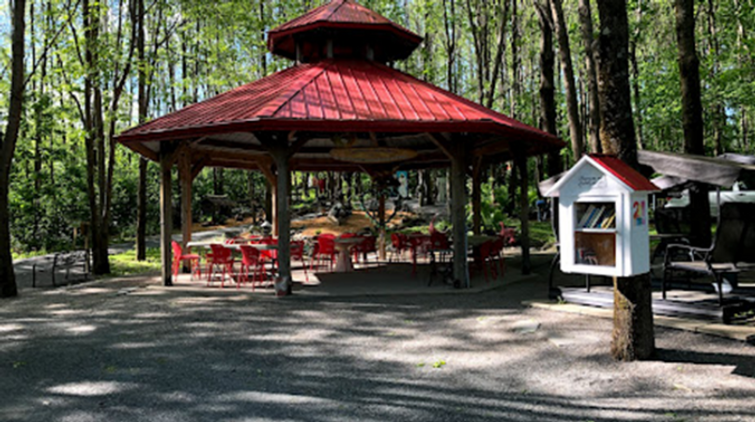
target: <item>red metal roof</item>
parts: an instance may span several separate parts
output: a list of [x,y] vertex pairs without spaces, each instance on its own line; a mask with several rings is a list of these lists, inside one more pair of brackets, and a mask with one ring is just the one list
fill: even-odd
[[355,30],[359,32],[352,32],[336,35],[342,42],[346,38],[353,39],[358,44],[371,44],[382,52],[385,60],[396,60],[408,57],[411,53],[423,40],[420,36],[373,11],[351,0],[333,0],[273,29],[268,32],[268,48],[275,54],[294,59],[296,58],[296,48],[293,36],[298,35],[297,42],[301,43],[303,49],[310,49],[309,44],[324,44],[323,40],[317,40],[314,34],[320,29],[328,29],[333,37],[333,31],[344,30]]
[[332,59],[315,63],[298,65],[185,108],[124,132],[117,139],[122,142],[187,138],[219,133],[246,132],[257,130],[301,130],[331,132],[481,132],[511,136],[512,140],[545,143],[549,149],[563,147],[563,142],[554,136],[534,128],[382,64],[363,60]]
[[608,171],[632,189],[636,191],[658,191],[662,190],[637,171],[615,156],[600,154],[590,154],[589,157],[596,163]]

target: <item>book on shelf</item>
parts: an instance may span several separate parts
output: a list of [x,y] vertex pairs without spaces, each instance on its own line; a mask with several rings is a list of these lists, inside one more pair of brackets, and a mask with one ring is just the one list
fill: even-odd
[[578,248],[578,258],[577,263],[581,264],[590,265],[598,265],[598,260],[595,251],[589,248]]
[[586,210],[582,216],[577,226],[578,228],[582,228],[586,227],[586,224],[595,210],[595,206],[594,205],[590,205]]
[[602,228],[612,228],[616,215],[614,211],[609,217],[605,219],[601,227]]
[[595,228],[599,227],[599,223],[601,222],[601,218],[602,218],[606,211],[606,206],[601,206],[595,214],[595,215],[589,222],[589,226],[588,224],[587,228]]

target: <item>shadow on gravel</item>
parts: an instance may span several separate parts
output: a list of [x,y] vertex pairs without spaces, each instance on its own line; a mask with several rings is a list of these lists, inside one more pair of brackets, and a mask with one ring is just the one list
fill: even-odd
[[[691,420],[704,414],[706,421],[755,420],[749,395],[731,388],[716,398],[717,408],[697,409],[675,393],[641,381],[615,386],[610,378],[630,369],[616,365],[605,357],[589,361],[597,379],[580,380],[579,370],[556,379],[562,384],[550,387],[544,378],[566,372],[580,359],[553,345],[540,332],[529,335],[516,334],[511,326],[523,318],[520,302],[527,286],[513,285],[486,295],[349,299],[333,301],[259,300],[243,295],[198,294],[94,288],[81,292],[62,292],[0,314],[0,421],[254,421],[582,421]],[[748,377],[753,377],[751,357],[710,354],[693,351],[660,350],[661,361],[734,365]],[[593,330],[596,322],[583,319],[581,330]]]
[[657,359],[664,362],[677,363],[685,363],[730,366],[734,366],[733,374],[739,375],[751,378],[755,378],[755,359],[751,356],[746,356],[728,353],[708,353],[696,351],[682,350],[658,349],[656,351]]

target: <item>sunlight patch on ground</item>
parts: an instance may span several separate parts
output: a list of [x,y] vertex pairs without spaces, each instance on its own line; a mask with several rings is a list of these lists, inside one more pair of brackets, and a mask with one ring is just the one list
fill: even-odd
[[97,327],[93,325],[78,325],[67,328],[68,332],[80,334],[89,333],[91,333],[97,330]]
[[85,381],[73,383],[63,384],[51,387],[46,391],[53,393],[58,394],[87,397],[100,396],[117,393],[136,388],[136,384],[111,381],[106,381],[92,382]]
[[0,324],[0,333],[6,333],[14,331],[16,331],[24,329],[24,326],[20,324],[16,324],[10,323],[12,324]]
[[122,342],[124,343],[119,343],[111,345],[110,348],[117,349],[127,350],[132,349],[144,349],[149,348],[156,347],[156,344],[149,342]]
[[269,404],[273,403],[290,405],[297,404],[308,404],[327,405],[325,404],[338,405],[335,401],[318,397],[302,395],[274,393],[255,391],[240,391],[219,396],[217,400],[221,402],[233,401],[254,402]]

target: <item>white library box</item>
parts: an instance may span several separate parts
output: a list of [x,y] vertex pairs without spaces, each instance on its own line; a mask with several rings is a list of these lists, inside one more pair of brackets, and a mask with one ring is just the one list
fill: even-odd
[[585,156],[551,188],[546,196],[559,196],[559,234],[562,272],[627,277],[650,272],[650,261],[648,221],[648,193],[660,190],[638,172],[614,156],[594,154]]

